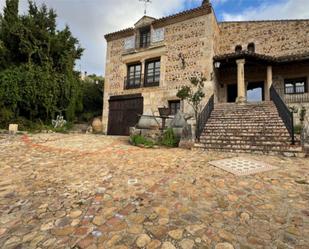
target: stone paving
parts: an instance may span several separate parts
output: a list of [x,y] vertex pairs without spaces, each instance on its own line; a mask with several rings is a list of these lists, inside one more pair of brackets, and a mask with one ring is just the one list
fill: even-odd
[[235,156],[227,153],[214,153],[176,149],[144,149],[130,146],[125,137],[113,137],[86,135],[41,134],[37,135],[14,136],[0,135],[0,248],[85,248],[90,249],[101,248],[147,248],[179,249],[213,248],[219,249],[280,248],[309,249],[309,159],[248,155],[244,156],[276,166],[277,170],[246,176],[237,176],[210,165],[209,161],[218,160]]

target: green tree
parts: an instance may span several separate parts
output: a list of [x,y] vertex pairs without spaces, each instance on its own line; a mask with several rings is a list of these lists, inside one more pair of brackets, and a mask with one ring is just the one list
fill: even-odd
[[[6,5],[0,20],[0,100],[4,99],[0,106],[0,111],[6,115],[6,120],[14,116],[19,115],[34,121],[39,119],[48,122],[59,113],[64,113],[67,120],[73,120],[76,113],[81,111],[83,106],[82,101],[82,87],[78,72],[74,70],[75,66],[75,61],[81,58],[83,51],[79,44],[79,42],[72,34],[68,26],[61,30],[56,30],[56,15],[55,11],[46,7],[46,5],[38,6],[33,2],[29,0],[29,6],[28,13],[20,16],[18,14],[18,0],[6,0]],[[12,101],[8,101],[10,95],[11,93]]]
[[177,97],[181,99],[181,100],[185,100],[192,108],[194,112],[194,116],[196,121],[195,134],[197,140],[198,138],[199,125],[200,121],[199,118],[203,107],[202,102],[205,97],[205,94],[203,90],[204,86],[204,82],[207,80],[204,77],[200,76],[194,76],[190,78],[190,81],[191,85],[186,85],[181,87],[177,93]]

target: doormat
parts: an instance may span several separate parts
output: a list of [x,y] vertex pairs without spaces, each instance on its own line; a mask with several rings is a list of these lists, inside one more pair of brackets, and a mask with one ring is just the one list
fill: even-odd
[[249,175],[272,170],[278,169],[277,167],[255,160],[242,157],[236,157],[232,158],[214,161],[209,162],[209,164],[231,173],[238,176],[242,176]]

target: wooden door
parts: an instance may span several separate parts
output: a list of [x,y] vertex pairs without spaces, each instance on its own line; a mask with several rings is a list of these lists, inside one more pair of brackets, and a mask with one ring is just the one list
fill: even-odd
[[129,135],[129,128],[134,126],[138,123],[139,115],[143,114],[143,98],[139,95],[127,95],[125,96],[116,96],[111,98],[109,102],[109,110],[108,131],[108,135]]

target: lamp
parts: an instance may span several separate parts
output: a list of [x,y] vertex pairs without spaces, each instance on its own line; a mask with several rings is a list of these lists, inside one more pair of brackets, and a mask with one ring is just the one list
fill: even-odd
[[215,62],[214,65],[216,69],[219,69],[221,64],[220,62]]

